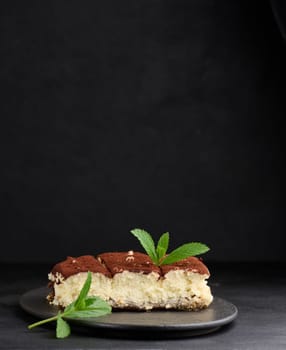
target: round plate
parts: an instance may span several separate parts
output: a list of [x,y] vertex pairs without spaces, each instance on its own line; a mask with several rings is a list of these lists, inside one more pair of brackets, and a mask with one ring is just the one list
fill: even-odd
[[[221,298],[215,297],[211,305],[206,309],[199,311],[150,311],[146,312],[142,311],[115,311],[108,315],[95,318],[81,319],[69,319],[69,323],[73,323],[73,330],[76,326],[77,330],[92,332],[94,335],[124,337],[131,338],[135,337],[150,338],[175,338],[205,334],[216,330],[232,321],[236,318],[238,312],[236,306],[229,302]],[[49,292],[47,288],[40,288],[29,291],[20,297],[20,306],[27,312],[39,318],[44,319],[56,315],[59,310],[55,307],[50,305],[46,300],[46,296]]]

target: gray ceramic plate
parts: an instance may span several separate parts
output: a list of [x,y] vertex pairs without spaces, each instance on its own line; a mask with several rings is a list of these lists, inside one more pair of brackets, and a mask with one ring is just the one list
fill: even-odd
[[[211,305],[206,309],[199,311],[169,311],[133,312],[116,311],[109,315],[96,318],[68,320],[73,324],[71,328],[91,333],[95,335],[134,338],[175,338],[205,334],[216,330],[232,321],[236,318],[238,312],[236,307],[229,302],[221,298],[215,297]],[[47,318],[55,315],[58,310],[54,307],[48,304],[45,298],[48,293],[47,288],[38,288],[27,292],[21,297],[20,302],[21,307],[27,312],[41,319]]]

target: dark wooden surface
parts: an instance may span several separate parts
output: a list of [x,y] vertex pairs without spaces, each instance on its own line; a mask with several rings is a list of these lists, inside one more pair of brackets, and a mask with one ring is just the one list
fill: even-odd
[[236,321],[217,332],[212,334],[185,339],[167,340],[125,339],[109,338],[74,332],[69,338],[62,340],[54,339],[54,327],[43,326],[31,331],[27,330],[27,325],[36,319],[22,311],[18,305],[18,301],[21,294],[30,289],[45,285],[46,279],[50,266],[44,265],[33,266],[29,265],[1,265],[0,304],[0,349],[125,349],[198,349],[203,350],[212,349],[246,349],[253,350],[286,349],[286,280],[285,265],[264,263],[266,264],[236,264],[228,265],[208,264],[212,272],[211,283],[213,293],[234,303],[239,308],[239,314]]

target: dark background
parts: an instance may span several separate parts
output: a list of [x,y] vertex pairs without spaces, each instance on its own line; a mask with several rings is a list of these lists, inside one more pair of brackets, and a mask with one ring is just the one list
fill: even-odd
[[285,140],[284,122],[286,107],[286,47],[268,1],[152,0],[112,1],[69,1],[31,2],[15,1],[1,3],[0,81],[1,85],[1,212],[1,261],[57,262],[69,255],[93,254],[110,250],[139,249],[139,245],[128,231],[135,227],[146,228],[157,238],[164,231],[171,232],[171,248],[189,241],[203,241],[213,249],[204,258],[215,261],[285,261]]

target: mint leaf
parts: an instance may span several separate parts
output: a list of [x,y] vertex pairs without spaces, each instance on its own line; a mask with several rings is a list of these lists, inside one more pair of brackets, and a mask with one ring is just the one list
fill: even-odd
[[140,242],[146,252],[154,263],[154,264],[158,264],[158,259],[157,254],[155,249],[155,245],[153,240],[151,236],[147,231],[140,229],[135,229],[131,230],[131,232]]
[[162,234],[157,244],[156,252],[157,254],[158,262],[160,263],[161,260],[165,255],[167,251],[169,244],[169,233],[167,232],[163,234]]
[[149,233],[144,230],[140,229],[134,229],[130,232],[138,239],[145,250],[155,265],[159,266],[173,263],[184,259],[188,257],[202,254],[208,251],[209,249],[206,245],[198,242],[194,242],[185,244],[172,251],[169,255],[166,256],[167,251],[169,244],[169,233],[167,232],[161,235],[156,248],[152,237]]
[[71,331],[70,332],[70,327],[68,323],[62,318],[61,313],[59,313],[57,318],[56,335],[57,338],[64,338],[69,336]]
[[102,316],[111,313],[112,308],[109,304],[100,298],[98,297],[90,297],[85,300],[85,308],[82,309],[72,310],[68,313],[67,317],[72,318],[78,318],[97,317]]
[[193,256],[199,255],[209,251],[209,248],[204,244],[197,242],[191,242],[193,243],[188,243],[181,246],[171,252],[166,258],[161,261],[161,265],[171,264],[178,261],[182,260],[188,257]]
[[63,313],[65,314],[70,313],[70,312],[75,310],[75,301],[73,302],[66,307],[65,308]]
[[74,319],[77,318],[91,318],[96,317],[103,316],[110,313],[110,310],[100,309],[102,310],[90,309],[86,309],[84,310],[79,310],[75,312],[73,312],[66,316],[68,320],[68,318]]
[[[112,309],[110,305],[105,301],[99,297],[95,296],[97,297],[88,297],[86,300],[86,308],[89,309],[95,309],[100,310],[111,311]],[[109,310],[106,310],[107,309]]]
[[88,272],[86,280],[81,290],[77,299],[66,307],[63,312],[59,312],[57,315],[34,323],[28,326],[29,330],[40,325],[53,321],[57,321],[56,333],[57,338],[63,338],[67,337],[70,333],[70,328],[67,322],[62,318],[79,318],[96,317],[105,315],[110,313],[112,309],[110,305],[99,297],[87,297],[91,284],[92,276],[90,272]]
[[91,278],[91,273],[92,272],[88,271],[87,278],[82,288],[78,297],[74,303],[74,308],[76,309],[80,309],[84,308],[85,304],[85,298],[86,298],[90,288],[91,284],[92,276]]

